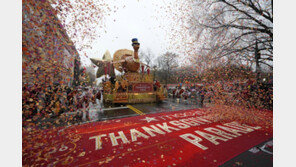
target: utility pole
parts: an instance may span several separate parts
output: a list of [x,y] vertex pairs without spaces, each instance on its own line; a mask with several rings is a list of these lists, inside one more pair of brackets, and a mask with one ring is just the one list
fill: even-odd
[[255,53],[255,57],[256,67],[256,77],[257,85],[259,83],[260,75],[260,70],[259,59],[261,58],[259,49],[258,48],[258,43],[256,39]]

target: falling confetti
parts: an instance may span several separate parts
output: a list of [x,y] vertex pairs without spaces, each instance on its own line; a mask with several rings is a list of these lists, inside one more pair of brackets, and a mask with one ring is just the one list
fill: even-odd
[[[175,111],[184,103],[197,102],[196,107],[205,107],[203,118],[215,123],[226,123],[234,120],[241,124],[261,126],[269,132],[263,132],[263,136],[272,136],[273,121],[273,89],[272,72],[273,50],[273,19],[271,1],[254,1],[218,0],[215,4],[213,0],[199,1],[182,1],[172,0],[159,3],[152,1],[155,15],[151,18],[160,23],[157,27],[164,35],[164,40],[169,44],[162,46],[164,54],[152,60],[156,67],[152,72],[156,73],[156,79],[170,86],[169,93],[173,99],[178,98],[169,108],[156,109],[157,112]],[[23,164],[41,166],[47,164],[51,166],[68,165],[82,159],[87,162],[91,161],[90,155],[95,155],[94,151],[89,151],[88,146],[83,148],[80,142],[85,140],[82,135],[93,133],[130,128],[140,124],[133,120],[127,121],[121,119],[100,121],[101,127],[96,127],[96,122],[81,124],[92,120],[89,116],[91,105],[96,103],[99,91],[78,85],[84,83],[91,83],[96,66],[85,66],[85,62],[89,57],[87,50],[92,50],[96,40],[109,32],[106,25],[108,17],[120,9],[128,8],[127,4],[111,4],[106,0],[95,1],[63,0],[53,0],[43,1],[23,0],[22,7],[22,74],[23,79],[22,102],[22,131],[23,137],[22,142]],[[159,144],[155,147],[160,152],[143,156],[136,151],[147,146],[147,141],[140,141],[132,144],[126,149],[125,145],[121,145],[96,161],[95,165],[108,165],[119,159],[123,161],[133,156],[129,162],[134,166],[143,163],[156,166],[165,163],[171,166],[175,166],[187,160],[188,148],[181,150],[167,144]],[[112,142],[108,138],[96,140],[98,142]],[[109,39],[116,41],[120,37],[116,35]],[[211,163],[219,163],[219,159],[213,159]],[[119,19],[111,18],[112,22],[116,23]],[[202,160],[212,159],[203,155]],[[176,153],[175,158],[166,155]],[[241,162],[234,163],[239,166],[245,165]],[[141,5],[142,1],[137,0],[137,5]],[[76,113],[68,117],[68,113]],[[111,123],[112,127],[105,128]],[[156,143],[162,142],[155,139]],[[232,11],[226,14],[227,10]]]

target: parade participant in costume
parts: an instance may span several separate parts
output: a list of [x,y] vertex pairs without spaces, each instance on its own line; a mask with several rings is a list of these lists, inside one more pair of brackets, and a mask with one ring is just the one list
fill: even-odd
[[177,93],[176,93],[178,88],[177,85],[173,91],[173,100],[175,98]]
[[118,81],[116,81],[115,84],[115,92],[117,92],[118,88],[119,90],[120,85]]
[[125,91],[126,91],[128,85],[128,81],[125,79],[123,79],[121,84],[124,92]]
[[181,87],[178,93],[178,98],[181,98],[181,96],[184,92],[184,88],[183,90],[182,87]]
[[99,89],[96,94],[96,99],[101,100],[101,91]]
[[166,85],[164,85],[164,96],[167,97],[168,97],[168,91]]
[[155,85],[157,86],[157,90],[158,89],[161,87],[160,82],[156,80]]

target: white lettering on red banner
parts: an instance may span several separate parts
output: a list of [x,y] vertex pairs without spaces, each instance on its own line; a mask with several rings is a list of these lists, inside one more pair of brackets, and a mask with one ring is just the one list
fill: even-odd
[[[109,136],[112,146],[118,146],[119,143],[124,144],[129,144],[136,141],[141,140],[149,139],[150,137],[154,137],[158,135],[163,135],[192,127],[199,126],[212,122],[208,120],[200,117],[192,117],[190,118],[182,119],[169,121],[169,122],[158,123],[154,125],[146,126],[141,127],[141,129],[129,129],[130,138],[126,135],[127,131],[120,131],[116,133],[102,134],[95,136],[90,137],[89,139],[95,139],[95,150],[102,149],[104,144],[111,144],[109,143],[102,143],[102,138]],[[207,141],[215,145],[219,145],[221,141],[222,142],[226,142],[237,137],[254,131],[262,127],[254,127],[246,125],[242,125],[236,122],[227,123],[220,125],[216,125],[216,127],[207,127],[200,130],[196,130],[191,133],[188,133],[178,136],[203,150],[209,149],[209,146],[205,146],[202,142]],[[171,119],[170,116],[165,118]],[[179,117],[183,117],[180,114]]]

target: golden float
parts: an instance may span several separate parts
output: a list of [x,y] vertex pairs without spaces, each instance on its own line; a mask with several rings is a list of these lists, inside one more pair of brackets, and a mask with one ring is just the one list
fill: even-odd
[[[91,60],[95,65],[99,67],[96,77],[102,77],[105,73],[105,78],[102,83],[103,91],[103,102],[111,104],[118,104],[149,103],[160,102],[165,99],[163,86],[153,80],[153,76],[150,72],[149,66],[146,65],[139,60],[138,52],[140,44],[136,38],[132,39],[132,44],[134,51],[126,49],[121,49],[116,51],[113,56],[113,60],[111,57],[109,51],[104,54],[103,59],[97,59],[91,58]],[[114,68],[122,74],[115,76]],[[107,79],[107,75],[111,76]],[[146,72],[144,70],[146,66]]]

